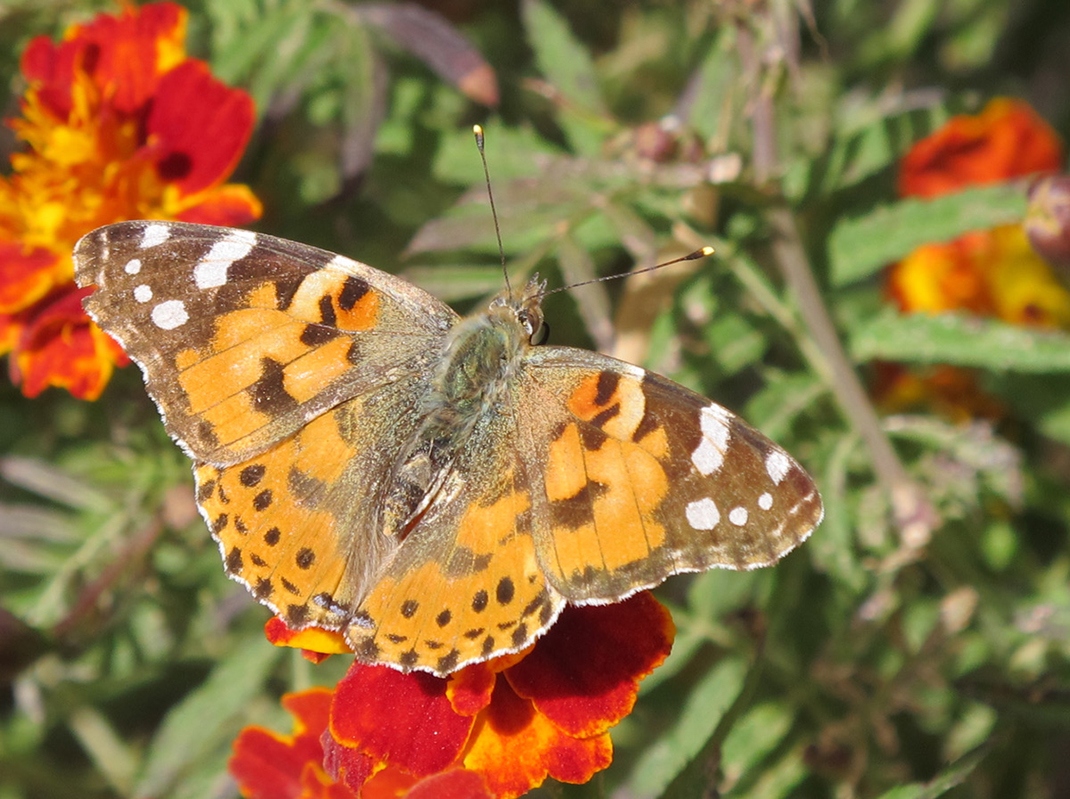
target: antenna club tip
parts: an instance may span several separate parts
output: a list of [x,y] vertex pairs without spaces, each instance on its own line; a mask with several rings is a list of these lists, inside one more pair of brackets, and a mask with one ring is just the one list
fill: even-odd
[[483,130],[482,126],[478,124],[474,124],[472,128],[473,133],[478,137],[483,136]]
[[712,246],[707,245],[684,256],[677,260],[694,260],[712,255],[715,251]]

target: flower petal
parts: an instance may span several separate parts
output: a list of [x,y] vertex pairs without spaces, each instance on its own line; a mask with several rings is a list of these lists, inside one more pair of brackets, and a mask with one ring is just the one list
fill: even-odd
[[[456,760],[467,740],[472,724],[472,718],[458,715],[451,706],[446,694],[447,680],[422,672],[403,673],[387,667],[355,663],[337,687],[331,714],[330,734],[340,745],[357,748],[377,762],[397,767],[417,777],[424,777],[444,770]],[[359,788],[349,781],[350,788]]]
[[623,602],[602,606],[569,607],[526,658],[504,674],[519,695],[531,699],[537,709],[571,736],[588,736],[602,733],[629,713],[634,705],[640,680],[651,673],[669,654],[675,632],[670,613],[648,592],[642,592]]
[[898,189],[902,196],[934,197],[963,189],[968,186],[992,183],[1036,173],[1051,172],[1060,169],[1063,157],[1062,144],[1053,129],[1025,103],[1011,98],[995,98],[979,115],[957,115],[932,135],[916,143],[901,162]]

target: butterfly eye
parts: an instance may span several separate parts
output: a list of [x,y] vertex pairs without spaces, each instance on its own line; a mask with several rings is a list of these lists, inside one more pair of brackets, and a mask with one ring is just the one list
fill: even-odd
[[549,325],[544,320],[535,331],[531,335],[529,340],[531,345],[536,346],[542,345],[548,340],[550,331]]

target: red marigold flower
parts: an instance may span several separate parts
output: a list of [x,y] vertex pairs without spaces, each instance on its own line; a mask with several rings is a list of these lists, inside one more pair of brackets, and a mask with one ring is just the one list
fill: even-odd
[[224,183],[236,165],[252,131],[254,112],[251,97],[216,80],[203,62],[185,57],[186,10],[167,2],[125,9],[70,28],[60,44],[40,36],[29,43],[20,64],[29,87],[23,97],[20,117],[8,123],[29,148],[11,157],[12,176],[0,180],[0,353],[11,354],[10,372],[28,397],[50,385],[65,387],[81,399],[98,397],[115,366],[127,362],[119,347],[103,342],[101,333],[69,298],[75,295],[71,249],[80,236],[99,226],[124,219],[155,218],[241,225],[260,217],[261,204],[246,186]]
[[[293,736],[281,736],[255,728],[245,729],[237,740],[230,768],[246,795],[255,799],[311,799],[315,797],[490,797],[497,799],[520,796],[549,778],[580,784],[610,764],[613,748],[607,731],[632,710],[640,681],[666,658],[675,632],[668,612],[646,591],[620,604],[567,608],[554,627],[526,651],[465,668],[445,679],[419,672],[405,674],[387,667],[355,664],[332,694],[322,690],[288,697],[283,703],[299,717]],[[325,789],[345,789],[350,793],[327,793]]]
[[961,190],[969,186],[994,183],[1031,174],[1058,171],[1063,159],[1062,144],[1053,129],[1024,102],[1010,98],[997,98],[990,101],[978,116],[960,115],[954,117],[939,130],[914,145],[901,163],[898,183],[900,195],[930,198]]

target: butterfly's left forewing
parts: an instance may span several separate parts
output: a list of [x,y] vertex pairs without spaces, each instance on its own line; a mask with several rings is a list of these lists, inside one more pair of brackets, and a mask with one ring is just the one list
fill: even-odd
[[671,574],[717,568],[749,569],[770,565],[807,538],[823,516],[821,498],[811,478],[786,452],[723,407],[663,377],[597,353],[567,348],[546,347],[531,350],[523,375],[532,402],[525,404],[519,426],[525,438],[522,451],[538,486],[533,488],[535,538],[541,564],[554,588],[572,603],[616,601],[643,588],[655,586]]

